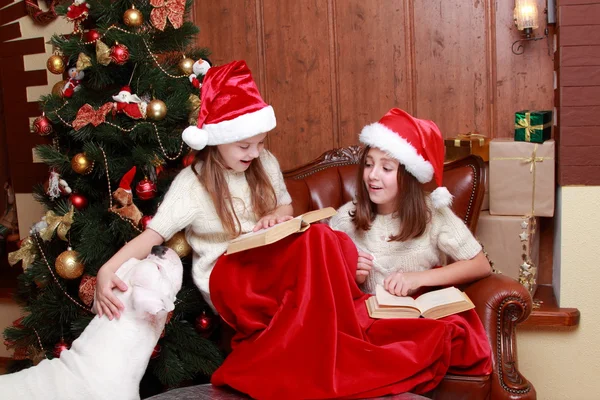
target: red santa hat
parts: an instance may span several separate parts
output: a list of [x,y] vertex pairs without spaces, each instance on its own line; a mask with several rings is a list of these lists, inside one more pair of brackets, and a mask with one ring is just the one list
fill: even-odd
[[119,93],[124,92],[130,93],[131,95],[132,91],[131,93],[131,89],[128,85],[124,86],[120,89]]
[[215,145],[231,143],[252,137],[271,130],[277,125],[273,108],[264,102],[253,79],[250,71],[245,61],[234,61],[228,64],[208,69],[204,78],[201,91],[201,104],[196,126],[190,126],[184,130],[182,136],[185,143],[193,149],[200,150],[209,145]]
[[132,192],[131,185],[135,176],[136,172],[136,167],[134,166],[122,177],[119,184],[119,188],[120,188],[130,193]]
[[408,172],[414,176],[420,183],[426,183],[435,178],[437,187],[431,194],[434,207],[438,208],[451,205],[452,196],[446,188],[442,186],[444,153],[444,145],[442,136],[436,124],[431,121],[416,118],[402,110],[395,108],[387,112],[379,121],[364,127],[360,135],[360,141],[365,144],[383,150],[402,164]]

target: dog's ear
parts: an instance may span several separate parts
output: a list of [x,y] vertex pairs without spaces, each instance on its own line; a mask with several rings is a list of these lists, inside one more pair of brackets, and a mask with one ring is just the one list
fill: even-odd
[[173,293],[172,286],[159,271],[156,265],[152,261],[145,260],[137,264],[131,278],[132,288],[132,301],[134,309],[139,312],[155,315],[161,311],[171,311],[175,308],[173,301],[176,293]]
[[174,303],[169,298],[159,291],[150,289],[140,286],[134,286],[132,293],[132,301],[134,309],[139,312],[155,315],[162,311],[168,312],[174,310]]

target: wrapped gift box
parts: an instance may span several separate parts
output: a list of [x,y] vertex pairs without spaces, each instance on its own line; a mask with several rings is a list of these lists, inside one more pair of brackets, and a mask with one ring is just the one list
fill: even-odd
[[534,111],[524,110],[515,113],[515,141],[520,141],[537,143],[541,143],[551,139],[551,132],[553,120],[553,115],[552,111]]
[[468,133],[466,134],[462,134],[452,138],[445,139],[445,162],[451,162],[465,157],[471,154],[478,155],[485,161],[489,161],[489,147],[490,139],[482,135],[475,133]]
[[483,181],[485,187],[485,191],[483,199],[482,206],[481,210],[484,211],[489,210],[489,163],[486,162],[485,164]]
[[478,223],[476,235],[493,264],[495,269],[508,276],[518,281],[533,295],[537,286],[539,254],[539,235],[537,228],[539,221],[539,217],[505,216],[492,215],[488,212],[482,210]]
[[522,142],[518,142],[511,139],[493,139],[490,144],[489,183],[489,210],[491,215],[530,215],[552,217],[554,213],[555,183],[555,140],[548,140],[542,144]]

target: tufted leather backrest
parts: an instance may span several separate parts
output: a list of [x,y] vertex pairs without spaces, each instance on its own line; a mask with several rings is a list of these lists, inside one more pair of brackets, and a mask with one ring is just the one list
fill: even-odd
[[[357,146],[352,146],[328,151],[306,165],[284,172],[287,187],[293,200],[294,214],[298,215],[312,210],[330,206],[336,208],[353,199],[356,191],[356,177],[361,147]],[[454,197],[452,207],[453,211],[465,222],[471,231],[475,233],[484,194],[483,177],[484,164],[479,156],[470,156],[445,165],[443,183]],[[426,189],[431,190],[435,187],[431,183]]]

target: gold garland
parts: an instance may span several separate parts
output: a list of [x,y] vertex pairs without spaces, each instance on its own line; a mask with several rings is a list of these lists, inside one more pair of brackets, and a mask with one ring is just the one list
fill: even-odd
[[[173,75],[167,72],[162,66],[159,62],[156,56],[152,52],[148,44],[144,38],[142,40],[148,52],[159,69],[166,75],[174,79],[187,78],[187,75]],[[108,27],[105,33],[101,35],[95,40],[87,42],[83,42],[84,45],[94,44],[98,41],[102,39],[106,36],[106,33],[113,29],[115,29],[124,33],[136,36],[141,36],[141,35],[129,31],[114,25]]]

